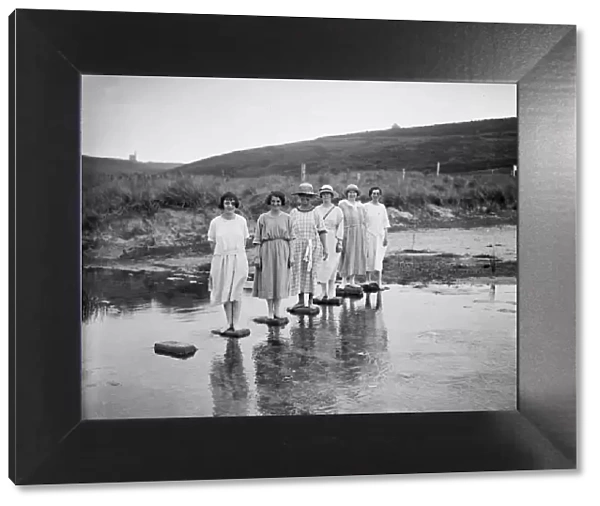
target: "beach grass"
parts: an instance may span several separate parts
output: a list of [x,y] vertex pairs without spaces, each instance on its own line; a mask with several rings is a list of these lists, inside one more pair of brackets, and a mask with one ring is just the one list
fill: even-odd
[[[256,219],[259,214],[267,210],[265,199],[271,190],[280,190],[290,197],[299,185],[299,178],[283,175],[273,175],[250,178],[226,178],[209,175],[197,175],[181,173],[176,170],[150,174],[110,174],[92,173],[84,174],[82,185],[82,223],[84,231],[94,229],[103,219],[126,214],[138,213],[151,215],[162,208],[200,210],[204,208],[214,209],[218,204],[220,195],[227,191],[235,193],[241,201],[240,211],[249,218]],[[361,200],[367,200],[368,189],[373,186],[382,187],[384,204],[400,211],[414,212],[424,208],[429,204],[464,212],[493,212],[517,209],[517,179],[507,171],[486,171],[458,174],[436,174],[417,171],[406,172],[404,178],[401,171],[379,171],[311,174],[308,179],[317,191],[322,184],[330,184],[341,196],[348,183],[357,183],[362,190]]]

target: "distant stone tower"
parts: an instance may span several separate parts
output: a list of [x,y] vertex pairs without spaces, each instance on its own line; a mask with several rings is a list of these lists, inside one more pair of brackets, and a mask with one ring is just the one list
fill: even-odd
[[134,151],[134,153],[129,155],[129,161],[133,161],[136,162],[137,160],[137,151]]

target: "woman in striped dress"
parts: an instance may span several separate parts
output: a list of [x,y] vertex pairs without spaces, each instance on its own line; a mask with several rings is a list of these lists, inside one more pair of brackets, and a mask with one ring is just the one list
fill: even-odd
[[342,200],[338,205],[342,211],[344,216],[344,232],[341,257],[340,260],[339,272],[342,279],[342,286],[355,286],[355,275],[365,275],[366,271],[366,249],[365,226],[365,216],[363,204],[357,200],[360,193],[360,191],[356,185],[350,183],[345,190],[346,199]]
[[293,238],[292,221],[290,215],[282,211],[281,207],[285,204],[285,195],[278,191],[273,191],[267,196],[266,204],[270,206],[270,211],[261,215],[257,221],[256,232],[253,243],[257,246],[255,265],[255,274],[253,288],[253,296],[267,300],[268,319],[281,319],[280,304],[282,299],[289,297],[290,293],[290,270],[292,262],[291,245]]
[[294,235],[291,287],[291,294],[298,294],[298,303],[290,309],[296,309],[306,307],[304,294],[308,293],[308,307],[312,306],[314,292],[316,285],[317,272],[322,261],[326,261],[328,257],[328,251],[326,239],[326,229],[322,219],[310,202],[312,198],[316,196],[310,183],[301,183],[298,192],[293,194],[300,196],[300,206],[289,213],[292,219]]

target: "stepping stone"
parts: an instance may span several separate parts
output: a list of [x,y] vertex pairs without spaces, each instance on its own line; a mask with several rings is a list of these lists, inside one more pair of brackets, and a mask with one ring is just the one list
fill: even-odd
[[194,355],[197,350],[195,346],[191,344],[174,341],[165,341],[161,342],[155,343],[154,348],[155,353],[178,357],[188,357]]
[[367,293],[375,293],[381,290],[378,284],[374,282],[370,283],[366,283],[362,285],[362,289]]
[[226,329],[228,330],[222,331],[217,329],[210,331],[214,334],[219,335],[224,337],[237,338],[247,337],[251,333],[249,329],[242,329],[232,330]]
[[317,307],[313,306],[305,306],[307,307],[289,308],[285,309],[290,313],[292,314],[307,315],[317,315],[320,311],[321,310]]
[[338,297],[332,297],[330,298],[323,299],[319,298],[314,298],[313,301],[315,304],[322,305],[341,305],[342,303],[342,298]]
[[266,324],[269,326],[285,326],[288,322],[289,324],[289,320],[287,317],[273,318],[269,318],[265,316],[261,317],[258,317],[253,319],[254,323]]
[[363,289],[360,287],[345,287],[347,288],[338,287],[336,290],[336,296],[340,297],[344,297],[361,298],[363,295]]

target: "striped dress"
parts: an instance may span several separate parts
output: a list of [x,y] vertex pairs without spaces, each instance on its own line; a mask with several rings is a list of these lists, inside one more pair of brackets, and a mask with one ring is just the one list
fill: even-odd
[[294,261],[292,268],[291,286],[290,291],[292,295],[296,295],[300,293],[314,293],[316,282],[316,278],[319,267],[322,261],[323,251],[319,236],[319,231],[326,231],[322,218],[314,208],[305,211],[295,208],[290,213],[293,225],[294,240],[292,253]]
[[357,201],[353,204],[346,200],[341,200],[338,205],[342,211],[344,216],[344,232],[342,250],[339,268],[339,272],[342,277],[346,277],[356,275],[364,275],[366,272],[366,249],[365,226],[365,216],[363,204]]

